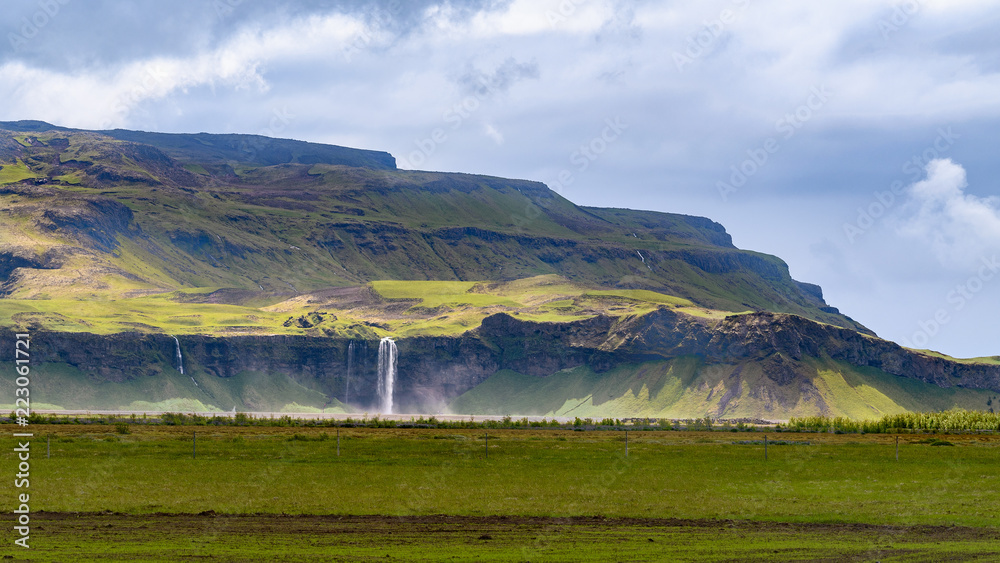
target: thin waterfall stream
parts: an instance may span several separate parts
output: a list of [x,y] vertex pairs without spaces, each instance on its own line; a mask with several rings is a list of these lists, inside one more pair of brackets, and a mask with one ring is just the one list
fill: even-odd
[[[178,339],[175,335],[171,337],[175,340],[175,345],[177,364],[177,369],[179,373],[183,375],[185,374],[183,362],[183,357]],[[193,377],[189,375],[192,381],[196,386],[200,387],[197,382]]]

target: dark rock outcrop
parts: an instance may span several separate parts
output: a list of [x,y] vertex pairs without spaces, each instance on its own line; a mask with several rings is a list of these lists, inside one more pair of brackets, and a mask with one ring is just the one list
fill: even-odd
[[688,353],[704,356],[707,361],[733,363],[745,360],[762,360],[778,353],[794,360],[825,357],[857,366],[876,368],[892,375],[916,379],[942,387],[957,386],[982,389],[1000,389],[1000,365],[960,363],[949,359],[916,353],[891,342],[839,327],[818,323],[796,316],[771,313],[759,313],[730,316],[713,327],[701,325],[669,311],[663,310],[638,318],[630,329],[635,346],[630,351],[667,358]]
[[[714,324],[664,308],[646,315],[618,320],[603,316],[567,323],[543,323],[523,321],[502,313],[486,318],[478,329],[457,337],[420,337],[400,339],[396,400],[400,413],[438,410],[451,399],[478,385],[498,370],[507,369],[541,377],[584,364],[600,373],[619,365],[687,356],[700,356],[706,364],[759,363],[767,377],[782,386],[807,376],[803,359],[828,358],[856,366],[876,368],[896,376],[911,378],[939,386],[1000,390],[1000,365],[970,364],[913,352],[887,341],[799,317],[769,313],[734,315]],[[187,371],[228,379],[242,372],[259,372],[288,377],[303,386],[345,400],[364,409],[375,404],[377,376],[377,339],[363,343],[367,354],[355,353],[348,382],[348,350],[351,340],[300,336],[243,336],[229,337],[179,336]],[[122,382],[138,378],[160,376],[165,369],[176,369],[175,344],[172,336],[136,333],[97,335],[86,333],[40,332],[32,335],[32,361],[36,364],[55,362],[75,366],[96,381]],[[12,361],[12,350],[3,351],[3,361]],[[14,335],[6,331],[0,337],[12,342]]]

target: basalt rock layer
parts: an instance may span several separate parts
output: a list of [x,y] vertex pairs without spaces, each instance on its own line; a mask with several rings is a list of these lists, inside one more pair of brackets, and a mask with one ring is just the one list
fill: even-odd
[[[907,350],[891,342],[795,316],[766,313],[735,315],[714,323],[662,309],[645,315],[621,320],[603,316],[564,324],[522,321],[503,313],[489,317],[475,330],[457,337],[417,337],[398,340],[399,360],[395,400],[401,412],[441,412],[453,400],[504,370],[542,378],[583,366],[599,374],[628,366],[693,357],[703,370],[758,365],[774,386],[797,385],[816,371],[809,362],[822,358],[946,388],[1000,391],[1000,365],[964,364]],[[196,378],[230,379],[248,371],[289,378],[298,385],[361,410],[374,408],[375,400],[377,342],[300,336],[249,336],[233,337],[179,336],[185,370]],[[94,382],[124,383],[142,379],[156,380],[176,371],[175,341],[171,336],[133,333],[106,335],[56,332],[32,334],[33,363],[70,365]],[[213,396],[197,397],[212,405]],[[766,415],[780,415],[780,405]],[[356,347],[352,355],[348,350],[353,341]],[[253,404],[236,405],[243,411]]]

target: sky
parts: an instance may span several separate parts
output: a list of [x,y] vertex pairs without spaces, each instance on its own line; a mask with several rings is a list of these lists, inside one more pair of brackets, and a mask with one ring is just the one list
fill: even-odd
[[0,19],[0,120],[37,119],[68,127],[136,129],[169,132],[249,133],[389,151],[402,168],[478,173],[542,181],[576,204],[704,215],[725,225],[738,247],[781,256],[796,279],[822,285],[827,301],[887,339],[960,357],[1000,355],[997,320],[1000,309],[1000,220],[1000,2],[976,0],[934,0],[806,2],[760,0],[645,1],[641,0],[321,1],[207,0],[139,1],[28,0],[6,3]]

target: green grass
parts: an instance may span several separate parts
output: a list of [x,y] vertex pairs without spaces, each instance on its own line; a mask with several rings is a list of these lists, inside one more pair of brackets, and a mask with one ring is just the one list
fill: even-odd
[[945,359],[963,364],[1000,365],[1000,356],[969,358],[955,358],[942,353],[930,350],[917,349],[916,352],[928,356]]
[[[361,322],[377,322],[389,328],[379,334],[403,337],[422,335],[455,336],[478,327],[485,316],[504,311],[525,320],[544,322],[567,322],[604,314],[615,316],[646,313],[666,304],[683,304],[683,299],[648,291],[594,291],[562,281],[553,285],[551,277],[542,276],[502,284],[446,281],[376,281],[369,285],[385,302],[372,302],[346,308],[307,295],[285,300],[265,292],[248,291],[240,304],[201,302],[199,298],[220,290],[218,286],[187,288],[137,297],[115,298],[81,289],[81,294],[35,295],[33,299],[12,297],[0,300],[0,326],[30,326],[58,331],[109,334],[126,331],[174,334],[232,335],[237,334],[294,334],[350,336]],[[285,321],[322,310],[337,317],[314,327],[285,326]],[[143,251],[129,241],[119,248],[119,259],[140,263]],[[166,279],[170,275],[147,263],[139,269],[147,279]],[[147,287],[127,281],[117,291],[152,291]],[[398,300],[413,300],[413,305],[401,316],[395,306]],[[105,283],[111,286],[123,280],[110,277]]]
[[448,281],[376,281],[369,284],[378,294],[387,299],[420,299],[422,307],[430,308],[467,306],[486,307],[497,305],[509,307],[520,307],[521,304],[506,298],[488,294],[471,292],[478,282]]
[[[622,431],[490,430],[488,459],[482,430],[340,428],[307,428],[131,425],[127,435],[110,425],[34,425],[31,460],[32,561],[174,560],[189,557],[241,560],[349,561],[370,558],[422,561],[556,561],[881,560],[993,560],[997,557],[1000,439],[994,435],[903,435],[897,462],[893,435],[773,434],[768,437],[799,445],[770,446],[766,462],[761,444],[761,433],[630,431],[628,458]],[[7,480],[0,510],[13,511],[13,480]],[[6,466],[15,463],[13,438],[4,438],[2,457]],[[192,435],[197,431],[197,459],[192,459]],[[51,440],[51,457],[44,456],[46,436]],[[933,447],[939,440],[956,446]]]
[[18,158],[15,164],[4,164],[0,170],[0,185],[11,184],[27,179],[36,178],[37,176],[26,164]]
[[583,295],[583,297],[600,298],[621,298],[639,302],[663,304],[671,305],[675,307],[694,306],[695,304],[689,300],[673,296],[663,294],[647,290],[600,290],[596,291],[590,291]]
[[190,172],[201,175],[209,175],[209,172],[200,164],[191,163],[183,165],[184,169]]
[[1000,554],[990,531],[972,528],[931,528],[771,525],[754,522],[675,521],[671,520],[566,519],[462,518],[450,517],[404,518],[249,516],[194,515],[190,516],[73,514],[47,514],[36,518],[44,530],[44,538],[32,546],[31,561],[132,561],[161,562],[205,558],[228,561],[335,561],[398,560],[429,562],[533,561],[538,562],[675,561],[698,562],[733,561],[783,562],[788,561],[991,561]]
[[64,175],[56,176],[54,179],[73,185],[78,185],[82,182],[80,174],[66,174]]
[[[56,180],[54,192],[34,193],[29,206],[17,193],[1,198],[23,222],[18,239],[3,242],[42,253],[57,245],[77,246],[87,251],[57,270],[34,270],[9,288],[13,298],[123,298],[135,291],[169,291],[193,287],[265,288],[261,291],[306,293],[333,287],[360,286],[376,280],[438,280],[460,284],[457,288],[382,286],[388,299],[420,299],[424,308],[538,307],[543,303],[523,301],[536,290],[509,285],[496,291],[466,285],[475,279],[490,287],[495,281],[559,275],[576,281],[568,294],[550,300],[573,299],[578,309],[691,305],[691,314],[719,318],[722,312],[754,308],[799,314],[820,321],[855,326],[847,318],[822,312],[800,295],[783,262],[774,257],[733,249],[715,225],[678,215],[627,210],[580,208],[537,183],[485,176],[392,170],[375,153],[309,145],[308,150],[348,162],[382,164],[373,168],[295,162],[307,145],[287,144],[294,162],[267,167],[231,150],[234,137],[162,135],[119,131],[110,136],[90,132],[33,131],[8,134],[22,144],[20,161],[3,164],[0,184],[40,175]],[[109,253],[63,229],[52,233],[40,228],[46,208],[70,208],[79,212],[91,232],[107,232],[113,222],[79,200],[79,191],[126,206],[133,211],[133,225],[118,234],[118,248]],[[150,159],[135,143],[148,143],[178,160]],[[554,312],[578,319],[592,311],[522,311],[545,320]],[[453,334],[457,326],[436,327],[424,318],[419,333]],[[695,266],[706,262],[732,265],[725,274],[712,273]],[[557,282],[543,291],[549,294],[563,290]],[[98,172],[107,172],[115,181],[98,180]],[[643,266],[637,250],[650,262]]]
[[62,299],[6,299],[0,302],[0,325],[12,326],[31,321],[53,330],[107,334],[128,331],[150,332],[172,334],[224,334],[245,331],[262,331],[269,334],[287,334],[302,333],[302,330],[283,326],[288,314],[264,311],[258,308],[208,303],[186,303],[182,305],[162,295],[130,299],[96,299],[92,300]]
[[[765,462],[762,446],[733,444],[761,434],[721,432],[630,432],[628,459],[624,456],[623,432],[491,430],[489,459],[484,459],[483,431],[459,430],[341,429],[341,456],[336,456],[336,430],[328,428],[157,427],[133,426],[130,435],[117,434],[112,426],[33,426],[35,437],[52,435],[52,458],[32,457],[32,492],[38,496],[32,510],[140,513],[251,513],[494,516],[593,516],[641,518],[727,519],[823,524],[1000,526],[999,487],[1000,440],[993,436],[944,435],[956,447],[933,447],[920,435],[902,437],[899,462],[895,459],[892,435],[772,434],[772,438],[811,444],[771,447]],[[192,459],[192,431],[198,431],[198,459]],[[12,494],[5,494],[0,506],[9,513]],[[12,438],[2,457],[12,462]],[[44,443],[37,437],[34,452]]]
[[374,281],[369,286],[383,298],[393,300],[420,300],[408,313],[427,312],[437,316],[411,321],[394,319],[387,322],[395,333],[401,336],[432,335],[453,336],[477,327],[487,315],[497,312],[506,312],[520,319],[538,322],[567,322],[588,318],[598,314],[617,316],[648,313],[660,306],[683,307],[683,312],[694,311],[693,303],[684,299],[647,290],[593,290],[555,275],[545,275],[507,282],[406,281]]

